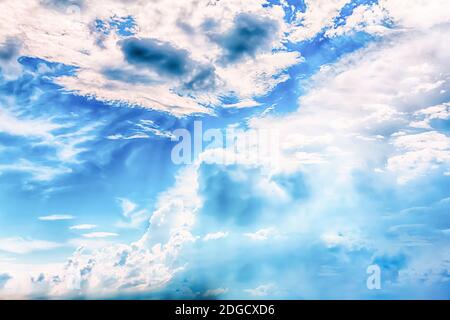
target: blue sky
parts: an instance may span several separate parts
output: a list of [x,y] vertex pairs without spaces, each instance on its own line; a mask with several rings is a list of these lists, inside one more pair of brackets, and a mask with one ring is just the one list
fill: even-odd
[[[391,0],[219,1],[152,1],[28,0],[0,2],[0,298],[31,298],[332,299],[363,299],[449,298],[450,264],[450,153],[449,30],[449,1]],[[192,153],[189,163],[178,164],[173,157],[177,133],[184,129],[198,143],[197,124],[206,132],[219,133],[225,140],[232,131],[238,141],[255,132],[261,137],[254,149],[230,149],[228,145],[214,145]],[[372,291],[367,285],[369,265],[380,269],[381,287]],[[259,150],[268,142],[270,154],[256,153],[248,150]]]

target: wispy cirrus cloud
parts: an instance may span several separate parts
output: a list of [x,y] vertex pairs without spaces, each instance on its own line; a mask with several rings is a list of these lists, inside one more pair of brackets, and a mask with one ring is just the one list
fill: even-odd
[[75,217],[71,215],[50,215],[46,216],[42,216],[38,218],[38,220],[43,221],[58,221],[71,220],[75,219]]
[[16,172],[23,173],[27,174],[31,176],[31,180],[40,181],[50,181],[59,176],[65,174],[72,172],[72,170],[68,168],[61,166],[53,166],[36,163],[24,159],[20,159],[17,163],[11,164],[0,164],[0,174],[3,172]]
[[252,240],[257,241],[261,241],[268,240],[272,238],[280,236],[279,231],[275,228],[265,228],[267,229],[262,229],[257,231],[253,233],[245,233],[244,236]]
[[49,241],[18,237],[12,237],[10,238],[0,238],[0,251],[2,251],[17,254],[26,254],[38,251],[43,251],[55,249],[64,246],[64,244]]
[[145,209],[138,209],[138,205],[130,200],[125,198],[118,198],[117,200],[119,203],[122,210],[122,216],[123,216],[121,221],[117,222],[116,226],[123,228],[136,228],[140,226],[144,222],[149,220],[149,212]]
[[83,237],[88,238],[105,238],[116,237],[120,235],[116,233],[106,232],[93,232],[91,233],[87,233],[82,235]]
[[79,225],[74,225],[69,228],[71,230],[89,230],[94,229],[98,226],[97,225],[91,224],[81,224]]
[[[79,155],[86,150],[82,145],[87,142],[93,140],[96,136],[92,133],[99,127],[99,123],[94,123],[90,125],[84,125],[80,127],[56,117],[46,118],[42,116],[27,115],[14,103],[7,102],[0,112],[0,133],[12,138],[18,138],[23,139],[28,148],[42,149],[49,150],[38,158],[32,157],[28,154],[24,154],[23,158],[16,159],[12,162],[5,155],[5,161],[0,157],[0,172],[17,172],[26,174],[30,176],[29,180],[43,182],[47,182],[64,175],[72,172],[71,165],[80,164]],[[17,152],[17,146],[9,146],[10,153]]]

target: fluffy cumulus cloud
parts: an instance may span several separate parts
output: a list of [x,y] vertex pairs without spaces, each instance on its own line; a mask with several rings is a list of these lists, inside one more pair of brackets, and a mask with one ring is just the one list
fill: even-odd
[[[88,1],[0,1],[0,61],[6,94],[0,114],[0,179],[17,179],[18,172],[29,174],[17,194],[32,194],[40,186],[48,187],[39,194],[38,209],[73,214],[41,216],[29,206],[41,229],[64,225],[69,235],[53,238],[0,236],[0,264],[0,297],[107,298],[328,298],[448,298],[449,265],[450,147],[449,118],[450,60],[448,0],[305,1],[295,6],[289,1]],[[169,154],[176,136],[171,129],[182,127],[190,132],[199,118],[208,127],[219,126],[223,134],[237,128],[236,141],[254,133],[272,142],[269,156],[250,143],[243,148],[221,144],[196,152],[191,164],[174,168]],[[70,247],[70,257],[64,262],[19,263],[8,259],[65,248]],[[372,291],[366,286],[368,267],[376,264],[380,268],[382,288]],[[27,85],[42,88],[27,96],[11,97]],[[50,92],[59,98],[45,110],[40,102]],[[25,61],[26,57],[40,60],[32,71]],[[14,143],[28,146],[26,157],[18,151]],[[75,192],[95,205],[69,198]],[[54,210],[71,199],[67,212]],[[5,212],[12,212],[12,205],[5,205]]]
[[290,39],[294,41],[302,41],[311,39],[324,29],[333,26],[333,22],[334,18],[338,17],[341,9],[347,4],[351,2],[350,0],[342,0],[320,1],[309,0],[305,1],[306,9],[303,11],[297,11],[295,18],[295,22],[293,25],[293,31],[290,36]]
[[[260,54],[278,55],[288,52],[283,43],[283,29],[287,28],[283,19],[283,11],[280,6],[263,6],[264,0],[245,3],[238,1],[192,1],[182,2],[109,1],[101,4],[96,1],[44,1],[30,0],[18,5],[14,2],[4,1],[0,4],[2,12],[10,14],[4,16],[0,42],[4,43],[1,56],[7,58],[15,54],[17,47],[10,39],[14,38],[23,44],[23,54],[61,63],[78,68],[72,76],[62,76],[56,81],[68,91],[110,102],[115,102],[166,111],[176,115],[184,115],[194,113],[207,113],[221,102],[222,97],[237,95],[238,98],[252,98],[262,94],[257,90],[241,93],[232,86],[244,73],[242,68],[231,77],[227,63],[240,64],[251,61],[249,68],[258,68],[257,63],[261,61]],[[268,76],[275,85],[287,79],[276,75],[285,70],[286,64],[281,59],[266,60]],[[293,53],[287,65],[292,65],[299,61],[299,53]],[[246,81],[267,82],[265,78],[255,77]]]
[[[196,192],[194,171],[183,173],[192,178],[181,181],[166,193],[160,196],[158,207],[151,218],[149,228],[142,238],[130,245],[109,246],[93,252],[80,250],[70,259],[65,267],[65,271],[58,276],[59,282],[52,288],[53,294],[73,295],[82,294],[90,294],[94,296],[99,294],[108,295],[116,294],[120,291],[124,293],[131,292],[150,292],[164,287],[184,266],[177,258],[181,249],[187,244],[195,240],[190,230],[199,202]],[[67,284],[77,280],[79,285],[67,291]],[[112,234],[100,233],[91,233],[95,236],[109,236]]]

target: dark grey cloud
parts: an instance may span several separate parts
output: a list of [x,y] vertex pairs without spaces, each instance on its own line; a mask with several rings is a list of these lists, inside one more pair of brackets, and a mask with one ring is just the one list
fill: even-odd
[[213,66],[201,64],[191,59],[188,51],[174,47],[169,43],[163,42],[153,39],[140,39],[135,37],[131,37],[124,40],[119,43],[125,58],[128,63],[137,67],[144,68],[151,70],[163,78],[176,79],[182,83],[182,89],[190,91],[205,90],[210,90],[215,86],[216,80],[216,76]]
[[258,51],[266,48],[270,48],[270,44],[274,37],[274,36],[278,29],[278,24],[273,20],[266,18],[258,17],[248,14],[240,14],[235,18],[234,25],[229,31],[222,35],[213,35],[212,39],[220,45],[224,51],[223,59],[225,63],[231,63],[242,59],[242,58],[254,56]]
[[190,71],[192,62],[189,58],[189,54],[186,50],[178,49],[167,43],[158,41],[153,39],[140,39],[133,37],[122,41],[121,44],[122,51],[124,54],[126,61],[131,64],[151,69],[161,75],[178,77],[186,75]]

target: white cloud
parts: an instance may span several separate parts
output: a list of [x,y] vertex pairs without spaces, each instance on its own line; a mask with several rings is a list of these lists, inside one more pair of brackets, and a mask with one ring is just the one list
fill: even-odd
[[295,157],[298,161],[298,163],[303,165],[310,164],[319,164],[323,163],[327,161],[322,154],[318,153],[299,152],[295,152]]
[[296,18],[297,27],[295,27],[289,36],[289,39],[293,41],[304,41],[312,38],[324,29],[333,25],[334,24],[333,19],[338,16],[343,6],[351,1],[349,0],[305,0],[306,8],[306,12],[298,12]]
[[24,172],[31,175],[32,179],[38,181],[49,181],[55,178],[60,175],[69,173],[73,170],[60,166],[56,166],[54,167],[42,165],[28,161],[24,159],[20,159],[17,163],[11,164],[0,164],[0,174],[3,172]]
[[279,233],[277,229],[275,228],[269,228],[265,229],[262,229],[257,231],[253,233],[246,233],[243,235],[253,240],[258,241],[262,241],[270,239],[279,236]]
[[[169,112],[177,116],[181,116],[196,113],[211,113],[208,109],[200,105],[192,98],[180,96],[170,91],[170,87],[166,85],[161,85],[157,87],[151,87],[144,85],[132,84],[108,80],[101,75],[97,73],[86,71],[81,71],[74,77],[61,77],[57,79],[57,83],[69,89],[71,93],[92,97],[110,103],[126,105],[126,104],[139,106]],[[133,91],[133,95],[129,94]]]
[[375,5],[363,5],[359,6],[354,9],[352,14],[345,19],[345,24],[338,27],[334,29],[331,28],[325,32],[325,35],[330,37],[337,36],[341,36],[348,33],[358,31],[363,31],[371,34],[382,35],[387,33],[390,30],[382,24],[388,19],[388,13],[385,9],[378,5],[374,4]]
[[410,123],[410,126],[418,128],[431,129],[431,124],[432,120],[445,120],[450,119],[450,103],[445,103],[425,108],[415,112],[415,117],[421,119]]
[[67,220],[71,220],[75,219],[75,217],[70,215],[50,215],[48,216],[42,216],[38,218],[39,220],[44,221],[56,221]]
[[231,104],[226,104],[226,107],[229,108],[243,108],[256,107],[261,105],[261,104],[253,100],[249,99],[245,99],[240,102]]
[[[68,261],[64,269],[56,273],[46,273],[46,279],[50,279],[57,274],[60,280],[56,283],[50,283],[46,280],[49,285],[47,294],[51,296],[75,296],[81,291],[76,288],[72,289],[68,284],[72,283],[74,278],[81,283],[83,294],[87,296],[94,295],[95,297],[104,296],[120,291],[124,293],[128,292],[151,291],[161,288],[169,282],[183,267],[177,260],[180,251],[185,244],[196,241],[190,230],[193,225],[196,212],[201,203],[197,191],[197,172],[195,168],[187,168],[181,171],[174,187],[160,195],[150,226],[142,238],[138,241],[129,245],[102,243],[99,247],[92,243],[87,243],[81,239],[72,239],[69,244],[83,246]],[[104,239],[88,238],[89,241],[99,241]],[[129,209],[134,206],[128,205],[124,206]],[[82,275],[80,270],[85,270]]]
[[[276,52],[274,53],[265,53],[258,55],[255,59],[247,60],[226,68],[218,67],[217,73],[225,83],[228,90],[236,94],[243,99],[247,101],[254,96],[263,95],[271,91],[276,85],[285,81],[289,78],[284,71],[291,66],[299,63],[303,61],[299,53],[295,52]],[[248,106],[248,104],[236,104],[227,107],[239,107]]]
[[[84,234],[82,238],[69,240],[66,245],[79,247],[64,266],[59,265],[54,267],[42,265],[31,268],[23,268],[19,265],[9,265],[8,270],[15,269],[9,291],[2,294],[16,298],[23,298],[30,294],[53,297],[77,297],[81,294],[86,297],[106,297],[118,292],[126,293],[143,291],[147,292],[164,287],[184,267],[177,259],[183,246],[196,240],[191,231],[197,211],[201,204],[201,200],[197,193],[197,167],[190,167],[181,171],[174,187],[160,195],[150,226],[142,238],[131,245],[115,244],[106,240],[118,235],[106,232],[96,232]],[[25,253],[38,249],[48,249],[61,246],[48,242],[32,242],[18,238],[0,240],[0,249]],[[131,214],[136,207],[125,200],[124,205],[124,212]],[[219,294],[219,291],[212,290],[209,294]],[[37,281],[30,282],[30,275]]]
[[[181,170],[174,186],[160,196],[148,230],[140,240],[130,245],[116,244],[107,240],[118,235],[106,232],[84,233],[84,238],[70,239],[65,245],[79,247],[64,265],[36,265],[32,267],[15,263],[5,265],[4,260],[0,261],[0,268],[14,271],[6,291],[2,292],[3,297],[26,298],[35,294],[40,296],[73,298],[82,295],[86,297],[107,297],[118,292],[126,293],[147,292],[163,288],[184,266],[177,259],[183,246],[196,240],[191,231],[196,213],[201,204],[201,200],[197,192],[197,166]],[[33,250],[41,250],[55,248],[62,245],[49,242],[25,240],[20,238],[0,239],[0,250],[11,252],[29,253]],[[137,208],[129,202],[124,201],[124,212],[130,214]],[[220,294],[219,290],[212,290],[207,294],[216,295]],[[30,281],[31,276],[35,281]]]
[[449,148],[450,144],[450,139],[444,134],[439,133],[434,131],[429,131],[419,134],[405,135],[395,138],[394,142],[393,142],[396,147],[402,149],[413,151],[426,149],[437,150],[445,150]]
[[3,259],[0,262],[0,270],[8,270],[11,277],[1,292],[2,299],[28,299],[35,294],[39,295],[45,293],[46,288],[42,288],[39,284],[31,281],[30,279],[36,279],[40,273],[44,270],[50,273],[59,273],[62,269],[63,264],[35,263],[22,263],[15,261],[7,261]]
[[403,135],[394,139],[393,144],[399,151],[404,152],[390,157],[387,162],[387,169],[398,174],[398,182],[403,184],[408,182],[415,178],[427,175],[434,170],[444,167],[450,167],[450,138],[443,134],[433,131],[417,134]]
[[207,234],[203,237],[203,241],[208,241],[222,239],[228,237],[229,233],[227,232],[218,232],[214,233],[211,233]]
[[43,251],[55,249],[64,246],[59,243],[41,240],[30,239],[26,239],[21,237],[12,237],[10,238],[0,238],[0,251],[3,251],[18,254],[26,254],[37,251]]
[[87,233],[82,235],[83,237],[88,238],[104,238],[115,237],[120,236],[116,233],[104,232],[94,232],[90,233]]
[[129,136],[125,136],[121,134],[117,134],[108,136],[107,139],[112,140],[123,140],[142,139],[148,139],[149,137],[147,134],[143,133],[137,133],[139,134],[134,134]]
[[228,292],[230,290],[223,288],[219,288],[215,289],[210,289],[206,291],[203,295],[203,297],[216,297],[224,294]]
[[[405,182],[402,176],[409,170],[413,177],[417,178],[436,167],[444,170],[447,162],[446,139],[442,134],[438,136],[431,132],[424,136],[432,137],[431,151],[409,150],[408,159],[398,158],[403,153],[401,143],[402,139],[391,135],[401,132],[405,135],[415,134],[409,124],[414,121],[427,121],[431,117],[447,118],[447,106],[441,102],[446,97],[445,90],[450,84],[450,68],[447,62],[450,58],[450,47],[444,38],[448,37],[448,28],[437,27],[426,32],[420,31],[399,32],[387,35],[380,41],[346,56],[334,64],[325,66],[310,80],[302,83],[308,92],[299,99],[300,107],[298,111],[286,116],[278,117],[269,115],[262,118],[250,119],[250,129],[259,129],[270,128],[279,132],[282,149],[279,168],[287,172],[299,170],[316,174],[321,170],[334,170],[338,178],[350,180],[350,172],[358,169],[372,171],[377,168],[391,168],[383,173],[384,177],[391,175]],[[430,110],[429,106],[439,106]],[[307,167],[312,163],[314,168]]]
[[50,139],[52,136],[52,131],[65,127],[63,125],[57,124],[45,119],[33,118],[35,119],[21,119],[7,109],[3,107],[0,111],[0,132],[15,136],[33,137],[37,138]]
[[[9,135],[25,138],[30,146],[44,146],[54,148],[56,155],[50,155],[43,158],[47,163],[38,163],[25,159],[19,159],[13,163],[6,163],[0,164],[0,171],[24,172],[29,174],[32,180],[41,181],[49,181],[59,176],[73,172],[67,164],[79,163],[78,155],[86,150],[79,145],[93,138],[92,132],[101,124],[97,123],[87,125],[81,128],[74,128],[72,123],[68,123],[65,119],[64,124],[58,124],[57,118],[47,119],[40,117],[26,117],[19,111],[19,107],[6,104],[4,108],[0,111],[0,131]],[[57,130],[62,128],[72,130],[67,133],[60,134]],[[52,165],[48,164],[50,161]]]
[[[205,32],[201,32],[203,23],[209,19],[220,21],[216,33],[223,33],[233,25],[233,19],[239,14],[245,12],[275,20],[281,26],[272,44],[272,49],[283,48],[284,33],[288,33],[289,40],[300,41],[310,39],[325,28],[336,34],[353,30],[364,30],[370,32],[382,32],[381,20],[387,16],[403,27],[417,29],[434,26],[448,21],[447,9],[449,4],[446,0],[423,1],[419,0],[381,1],[379,5],[358,6],[344,26],[332,31],[333,20],[350,0],[307,0],[305,12],[298,11],[294,24],[289,26],[283,19],[284,13],[282,6],[263,6],[266,1],[220,1],[213,4],[209,2],[185,1],[178,3],[168,0],[153,2],[132,1],[125,2],[109,0],[101,3],[90,0],[83,1],[83,6],[73,14],[64,3],[57,8],[42,5],[42,0],[24,0],[19,6],[16,1],[9,0],[0,2],[1,19],[4,23],[0,35],[0,43],[12,38],[23,42],[22,54],[32,56],[79,67],[76,76],[58,78],[57,82],[65,87],[67,91],[107,101],[136,105],[167,111],[179,116],[200,112],[211,113],[209,105],[217,103],[220,96],[235,93],[244,101],[258,95],[265,94],[277,84],[287,79],[287,75],[280,73],[284,69],[301,61],[298,53],[281,51],[259,53],[252,59],[226,67],[218,63],[221,51]],[[106,24],[113,17],[134,17],[136,36],[163,40],[188,51],[194,60],[204,64],[214,63],[220,86],[215,92],[187,95],[177,95],[173,83],[141,84],[108,79],[101,72],[106,68],[113,67],[143,74],[145,70],[135,70],[126,64],[117,43],[121,38],[113,29],[107,34],[98,33],[93,26],[95,19],[103,20]],[[149,15],[155,19],[147,19]]]
[[146,209],[142,209],[138,210],[138,205],[128,199],[124,198],[118,198],[119,203],[122,209],[123,220],[119,221],[117,224],[118,227],[127,228],[136,228],[144,222],[149,220],[149,215]]
[[349,250],[357,250],[365,247],[366,243],[361,232],[357,230],[352,230],[347,228],[342,231],[338,231],[334,230],[324,232],[320,237],[326,246],[331,248],[341,246],[339,247],[344,247]]
[[125,217],[129,217],[132,212],[137,208],[137,205],[131,201],[125,198],[118,198],[118,200],[122,209],[122,213]]
[[355,8],[350,16],[346,18],[345,24],[333,29],[326,30],[326,36],[337,36],[356,31],[362,31],[373,34],[380,35],[385,35],[391,31],[396,32],[396,30],[390,30],[384,26],[384,22],[390,20],[396,25],[397,29],[401,28],[409,29],[424,30],[442,24],[450,22],[450,17],[446,14],[450,9],[450,5],[448,1],[444,0],[433,0],[429,1],[417,0],[380,0],[377,4],[367,5],[361,5]]
[[[448,87],[449,62],[448,30],[439,28],[425,33],[414,31],[389,35],[387,39],[363,49],[321,69],[311,82],[304,83],[307,93],[300,100],[301,108],[291,115],[278,117],[272,116],[261,119],[252,119],[249,124],[251,128],[278,128],[289,142],[283,146],[283,168],[290,173],[300,170],[307,178],[315,175],[310,190],[320,190],[320,199],[306,200],[305,207],[299,208],[295,202],[291,209],[296,213],[281,222],[296,232],[323,234],[321,241],[330,246],[352,247],[360,240],[357,235],[329,231],[331,225],[336,228],[356,223],[351,215],[330,214],[325,209],[334,204],[346,204],[353,209],[359,199],[353,199],[352,171],[363,168],[371,172],[390,163],[388,159],[412,152],[421,154],[412,165],[412,172],[422,167],[422,152],[431,150],[431,162],[442,165],[438,160],[447,156],[448,137],[438,132],[416,133],[409,125],[422,109],[441,103],[442,91]],[[191,232],[202,201],[198,191],[198,166],[192,166],[181,171],[175,186],[160,196],[150,220],[150,227],[140,240],[130,245],[109,245],[75,252],[63,270],[46,276],[50,294],[56,296],[74,295],[80,291],[66,289],[74,274],[81,279],[83,293],[97,297],[115,292],[150,291],[163,287],[184,267],[178,259],[183,247],[197,239]],[[321,30],[336,13],[342,2],[334,1],[326,11],[327,18],[320,17],[305,19],[315,31],[301,36],[308,37]],[[85,58],[76,48],[61,53],[58,46],[47,51],[50,58],[82,64]],[[250,239],[262,241],[279,234],[273,227],[244,235]],[[275,285],[269,284],[245,291],[256,296],[268,296],[273,290]],[[138,208],[128,199],[123,204],[123,215],[129,218]],[[277,186],[270,178],[272,172],[265,172],[262,178],[265,189],[273,191]],[[81,86],[84,91],[96,78],[96,67],[88,65],[82,72],[93,72],[92,78]],[[390,173],[395,177],[403,175],[403,169],[399,165],[398,170],[378,170],[380,176]],[[157,29],[169,37],[179,37],[181,47],[185,40],[179,32],[171,34],[166,30]],[[96,241],[98,235],[112,235],[112,233],[90,233],[86,240]],[[140,25],[144,32],[153,35],[153,30],[144,24]],[[197,106],[193,104],[178,113],[192,112]],[[241,93],[251,94],[252,88],[243,86]],[[301,161],[315,164],[315,168],[303,167]],[[60,34],[51,34],[64,43],[68,41]],[[107,12],[117,9],[98,3]],[[53,274],[58,276],[59,283],[51,282]],[[253,7],[253,3],[241,1],[243,6]],[[267,192],[270,197],[278,199],[279,194]],[[201,52],[191,52],[201,61]],[[425,171],[434,167],[425,162]],[[269,69],[278,71],[278,67],[271,65]],[[235,73],[228,78],[238,79]],[[73,239],[72,244],[82,244]],[[124,14],[129,9],[122,7]],[[359,218],[366,213],[357,213]],[[161,18],[162,25],[168,23]],[[256,83],[258,79],[248,77]],[[87,40],[81,36],[80,42]],[[99,88],[99,96],[104,88]]]
[[78,225],[75,225],[70,227],[70,230],[89,230],[94,229],[98,226],[91,224],[82,224]]
[[172,139],[175,137],[170,131],[166,131],[159,128],[153,121],[147,120],[140,120],[139,123],[135,124],[135,128],[134,133],[129,135],[117,134],[106,137],[111,140],[122,140],[143,139],[149,139],[153,137]]
[[270,295],[275,290],[276,286],[273,284],[263,284],[253,289],[249,289],[243,290],[246,292],[254,296],[258,297],[262,297]]
[[[0,19],[5,22],[0,34],[0,42],[9,37],[17,37],[23,44],[22,54],[78,67],[77,75],[58,78],[57,83],[63,86],[69,92],[99,99],[104,101],[134,105],[166,111],[179,116],[195,113],[210,113],[209,105],[218,103],[221,96],[234,93],[240,95],[242,99],[263,94],[278,83],[286,79],[286,75],[279,76],[281,69],[298,62],[298,53],[278,52],[270,53],[272,49],[282,49],[283,33],[288,30],[283,18],[284,12],[281,6],[264,6],[265,0],[247,1],[234,0],[215,2],[190,0],[181,2],[166,0],[155,2],[110,0],[101,2],[90,0],[83,1],[83,7],[72,15],[66,4],[60,4],[57,9],[43,5],[41,0],[24,0],[19,6],[15,1],[9,0],[0,2]],[[122,38],[113,30],[107,34],[96,31],[94,25],[96,19],[103,20],[107,26],[112,17],[129,17],[134,17],[136,37],[162,40],[188,52],[192,59],[203,65],[214,65],[220,84],[213,92],[184,94],[177,94],[178,81],[163,82],[160,77],[156,83],[134,83],[108,79],[102,72],[106,67],[129,71],[134,74],[148,76],[148,71],[128,65],[125,61],[118,43]],[[224,67],[219,63],[222,52],[218,45],[202,27],[205,21],[220,21],[212,32],[222,34],[232,27],[235,17],[242,13],[247,13],[276,20],[280,27],[267,52],[255,55],[255,62],[251,59],[240,67],[234,66]],[[235,82],[236,78],[241,82],[239,87]]]
[[95,123],[81,128],[77,128],[71,132],[63,134],[58,134],[54,132],[59,129],[73,127],[70,123],[61,124],[52,119],[50,120],[37,117],[22,117],[16,107],[6,106],[0,111],[0,131],[9,135],[16,136],[20,136],[29,139],[33,145],[45,145],[53,147],[57,150],[58,160],[62,162],[77,162],[76,156],[84,150],[78,147],[78,145],[91,139],[90,132],[97,128],[99,124]]
[[450,21],[450,17],[447,13],[450,9],[450,3],[445,0],[432,0],[428,1],[418,0],[381,0],[379,3],[381,7],[388,11],[395,23],[402,27],[406,28],[425,29],[441,24],[443,24]]
[[76,249],[80,249],[81,248],[88,251],[92,252],[94,251],[103,249],[107,247],[113,246],[115,243],[115,237],[97,238],[93,237],[95,238],[77,238],[69,239],[66,244]]

